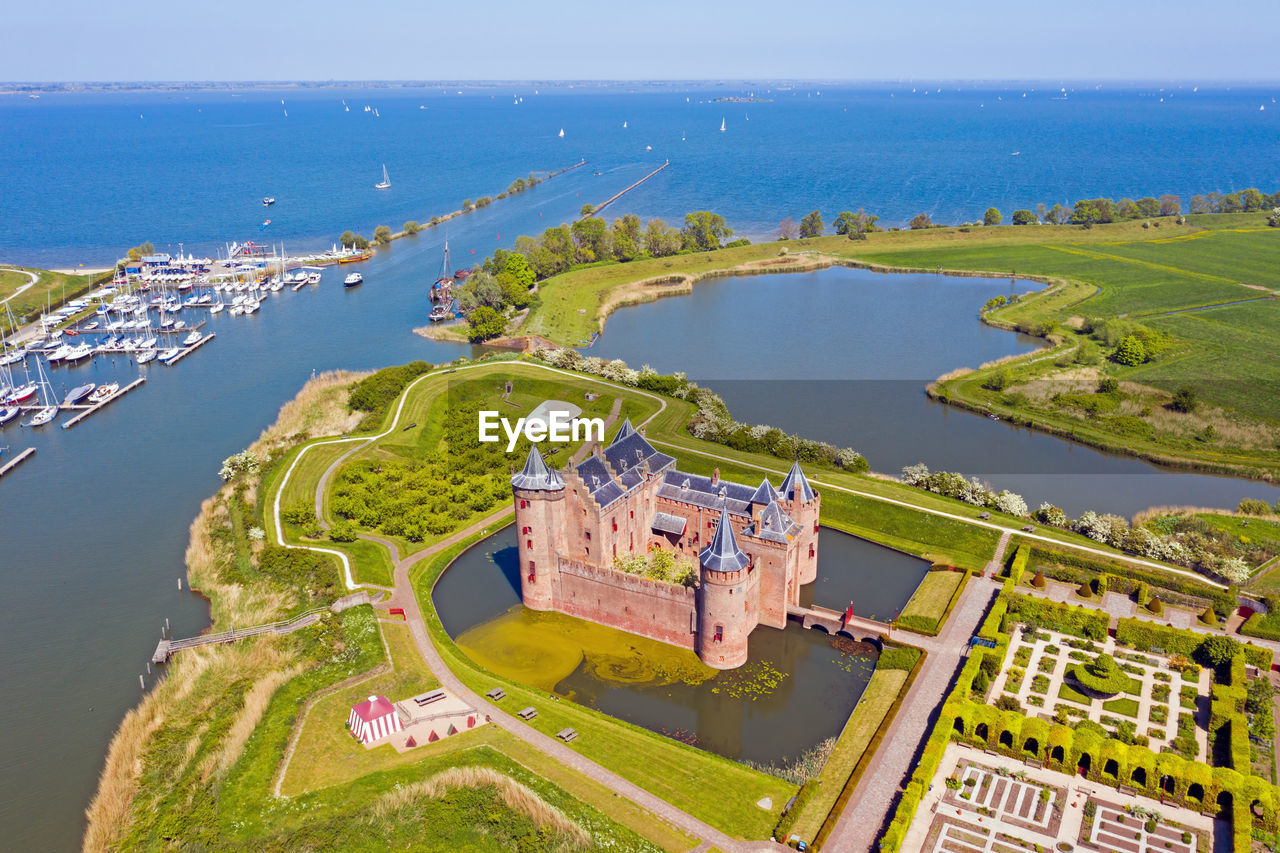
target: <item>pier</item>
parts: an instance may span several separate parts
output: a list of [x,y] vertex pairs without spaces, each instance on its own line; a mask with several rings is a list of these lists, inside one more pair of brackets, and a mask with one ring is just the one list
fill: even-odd
[[329,606],[311,609],[290,619],[262,625],[216,633],[204,634],[189,638],[177,639],[166,638],[159,641],[151,659],[152,665],[166,663],[176,652],[205,645],[230,643],[245,638],[269,633],[286,634],[316,623],[327,613],[338,613],[355,606],[372,603],[373,599],[368,592],[362,590],[339,599]]
[[192,352],[208,343],[216,337],[216,333],[211,333],[195,343],[181,350],[174,356],[164,362],[170,366],[174,365]]
[[606,200],[597,206],[593,208],[591,216],[596,215],[628,192],[639,186],[669,166],[670,162],[668,159],[664,164],[643,177]]
[[110,396],[97,403],[82,409],[73,417],[61,425],[64,430],[69,429],[77,424],[146,382],[146,377],[140,377],[131,383],[122,387]]
[[14,457],[7,463],[0,467],[0,478],[17,467],[23,462],[35,455],[36,451],[35,447],[29,447],[24,450]]

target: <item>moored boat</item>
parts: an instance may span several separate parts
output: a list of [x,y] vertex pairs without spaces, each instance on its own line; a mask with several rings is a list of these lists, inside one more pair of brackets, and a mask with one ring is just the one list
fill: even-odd
[[344,282],[344,286],[349,288],[357,286],[363,283],[363,277],[361,273],[357,272],[354,272],[345,277]]
[[62,404],[64,406],[71,406],[79,404],[87,398],[94,390],[96,386],[94,383],[86,383],[72,389],[65,397]]
[[201,332],[197,330],[193,331],[183,339],[183,346],[190,346],[196,344],[201,340],[202,336]]
[[148,349],[139,354],[137,360],[137,364],[142,365],[156,359],[158,354],[158,351],[154,349]]
[[10,403],[21,403],[34,397],[38,390],[38,384],[34,382],[30,382],[16,387],[9,390],[7,394],[3,395],[3,402]]
[[100,386],[93,391],[88,397],[88,403],[93,404],[101,403],[112,396],[119,390],[119,384],[115,382],[111,382]]
[[58,411],[58,406],[47,406],[37,411],[25,424],[25,426],[32,427],[38,427],[46,424],[53,420]]
[[20,414],[20,409],[16,406],[9,406],[5,407],[0,407],[0,427],[16,419]]

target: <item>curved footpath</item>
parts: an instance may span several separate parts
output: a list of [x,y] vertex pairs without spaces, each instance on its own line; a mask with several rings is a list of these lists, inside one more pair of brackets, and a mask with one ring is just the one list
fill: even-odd
[[[968,650],[968,640],[975,632],[1001,585],[983,575],[972,580],[937,638],[930,638],[903,631],[912,643],[928,651],[925,664],[893,720],[869,774],[864,776],[840,817],[828,842],[829,849],[840,851],[870,851],[890,813],[897,794],[914,768],[915,757]],[[723,851],[781,850],[783,845],[765,841],[739,841],[677,808],[487,702],[464,685],[448,667],[432,642],[409,577],[412,566],[473,535],[490,529],[514,513],[509,506],[404,559],[390,542],[373,536],[362,537],[386,546],[395,562],[392,596],[377,606],[402,608],[417,649],[438,681],[475,708],[485,708],[492,722],[521,740],[702,841],[698,851],[712,845]],[[370,437],[341,438],[309,444],[297,455],[277,487],[273,503],[273,518],[279,545],[336,555],[343,564],[347,587],[386,588],[371,584],[356,584],[348,555],[335,549],[286,543],[280,518],[280,497],[299,460],[311,447],[348,442],[356,445],[327,468],[316,485],[315,502],[319,519],[326,485],[343,460],[397,429],[409,392],[421,381],[441,375],[439,370],[426,373],[404,388],[388,429]],[[1189,575],[1152,562],[1078,545],[994,523],[814,480],[816,485],[1001,532],[1001,551],[1010,534],[1072,548],[1132,564]],[[651,439],[653,443],[737,465],[775,473],[770,469],[715,454]],[[523,365],[610,387],[616,384],[534,362],[519,362]],[[648,423],[667,408],[664,398],[627,387],[626,391],[655,399],[661,408],[642,423]],[[610,413],[608,423],[615,422],[622,403],[618,400]],[[451,369],[457,371],[493,366],[479,363]],[[588,452],[584,446],[575,456]]]

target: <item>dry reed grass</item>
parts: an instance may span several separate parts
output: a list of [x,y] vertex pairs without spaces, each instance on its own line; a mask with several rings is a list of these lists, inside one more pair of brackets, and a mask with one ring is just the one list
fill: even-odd
[[294,398],[283,405],[274,423],[267,427],[249,449],[261,459],[266,458],[273,452],[307,439],[351,432],[358,424],[364,415],[348,410],[349,385],[371,374],[342,370],[322,373],[309,380]]
[[383,795],[375,803],[373,813],[376,820],[388,820],[398,811],[411,805],[420,798],[438,798],[454,787],[494,787],[506,806],[527,816],[538,826],[548,826],[556,832],[559,842],[554,849],[563,851],[587,849],[591,842],[590,834],[561,811],[548,803],[526,786],[491,768],[468,766],[447,769],[424,780]]
[[1231,509],[1178,505],[1180,506],[1157,506],[1148,508],[1137,513],[1132,520],[1132,525],[1141,525],[1160,517],[1168,515],[1174,515],[1187,516],[1201,514],[1208,514],[1244,518],[1255,520],[1280,522],[1280,515],[1250,515],[1237,512]]
[[290,667],[269,671],[266,676],[258,680],[246,694],[244,705],[229,730],[217,755],[202,768],[202,778],[207,780],[210,775],[224,776],[239,758],[247,741],[262,718],[273,695],[279,687],[301,673],[305,667],[299,662]]

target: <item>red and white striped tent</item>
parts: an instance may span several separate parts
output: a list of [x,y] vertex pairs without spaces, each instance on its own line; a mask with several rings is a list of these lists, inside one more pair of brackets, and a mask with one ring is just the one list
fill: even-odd
[[353,707],[348,722],[350,729],[355,737],[363,744],[370,744],[402,730],[401,720],[393,703],[384,696],[371,696],[365,701]]

